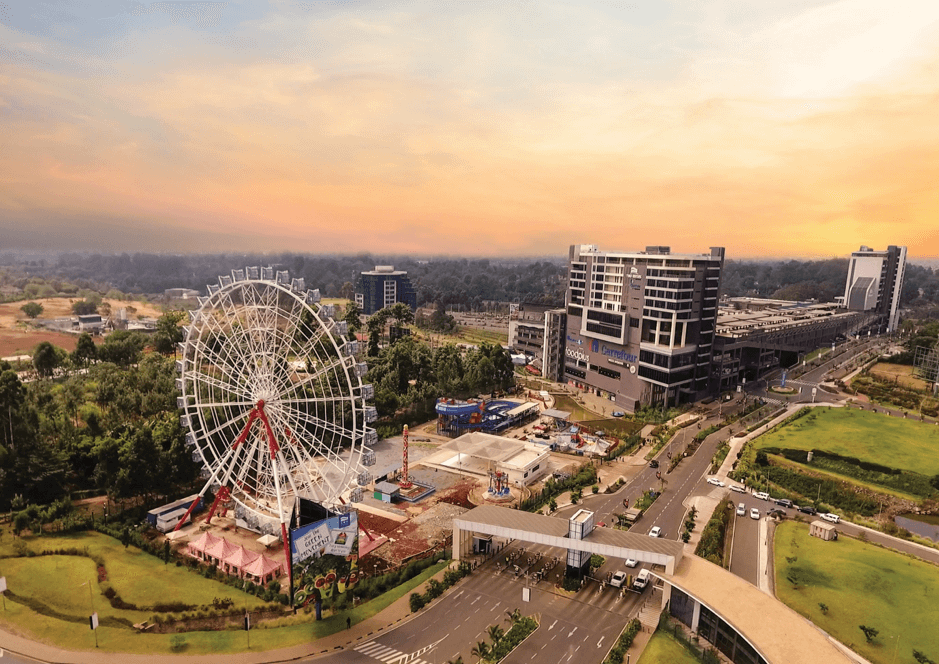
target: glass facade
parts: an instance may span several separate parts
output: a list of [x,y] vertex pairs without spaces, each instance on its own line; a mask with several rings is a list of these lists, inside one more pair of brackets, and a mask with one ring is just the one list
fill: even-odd
[[[697,628],[697,634],[702,638],[712,644],[725,656],[736,664],[766,664],[765,659],[729,624],[705,606],[701,605]],[[669,614],[690,628],[693,626],[693,620],[694,608],[697,601],[673,585],[669,605]]]

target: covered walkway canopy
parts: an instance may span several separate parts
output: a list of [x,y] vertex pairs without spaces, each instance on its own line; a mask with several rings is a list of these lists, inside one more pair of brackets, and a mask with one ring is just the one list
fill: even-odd
[[569,538],[569,522],[563,519],[490,505],[482,505],[471,510],[453,519],[453,557],[458,560],[471,551],[473,533],[484,534],[553,546],[558,548],[627,559],[631,558],[639,561],[663,566],[668,571],[673,571],[684,550],[683,543],[606,528],[595,528],[581,540]]

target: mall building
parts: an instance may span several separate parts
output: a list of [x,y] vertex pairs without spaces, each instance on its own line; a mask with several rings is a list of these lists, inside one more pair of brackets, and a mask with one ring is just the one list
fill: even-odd
[[666,246],[651,246],[640,252],[620,252],[600,251],[595,245],[571,245],[569,255],[568,286],[566,296],[567,323],[564,344],[564,378],[567,382],[609,399],[629,412],[642,405],[672,405],[696,400],[708,392],[724,247],[714,247],[706,254],[675,254]]

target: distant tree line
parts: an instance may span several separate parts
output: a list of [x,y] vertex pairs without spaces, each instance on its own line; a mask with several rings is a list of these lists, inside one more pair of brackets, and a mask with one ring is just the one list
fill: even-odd
[[567,267],[563,260],[445,258],[422,260],[409,256],[376,256],[369,254],[332,256],[292,254],[259,254],[165,255],[145,253],[110,255],[68,253],[18,264],[12,255],[0,256],[0,262],[10,266],[0,272],[0,285],[10,285],[24,290],[24,298],[52,297],[58,294],[76,296],[92,290],[110,297],[125,294],[161,294],[165,289],[181,287],[204,291],[207,284],[217,282],[218,276],[230,274],[231,270],[253,265],[269,266],[289,271],[292,277],[303,277],[310,288],[319,288],[324,296],[352,298],[355,283],[360,273],[382,264],[392,264],[398,269],[406,270],[416,291],[419,307],[440,302],[444,305],[479,310],[492,302],[529,302],[563,305]]

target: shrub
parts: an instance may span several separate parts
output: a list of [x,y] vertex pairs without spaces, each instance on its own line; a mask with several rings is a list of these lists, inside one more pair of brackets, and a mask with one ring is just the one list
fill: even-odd
[[424,598],[421,594],[417,593],[412,593],[409,598],[409,603],[411,612],[416,612],[425,606],[425,602]]

